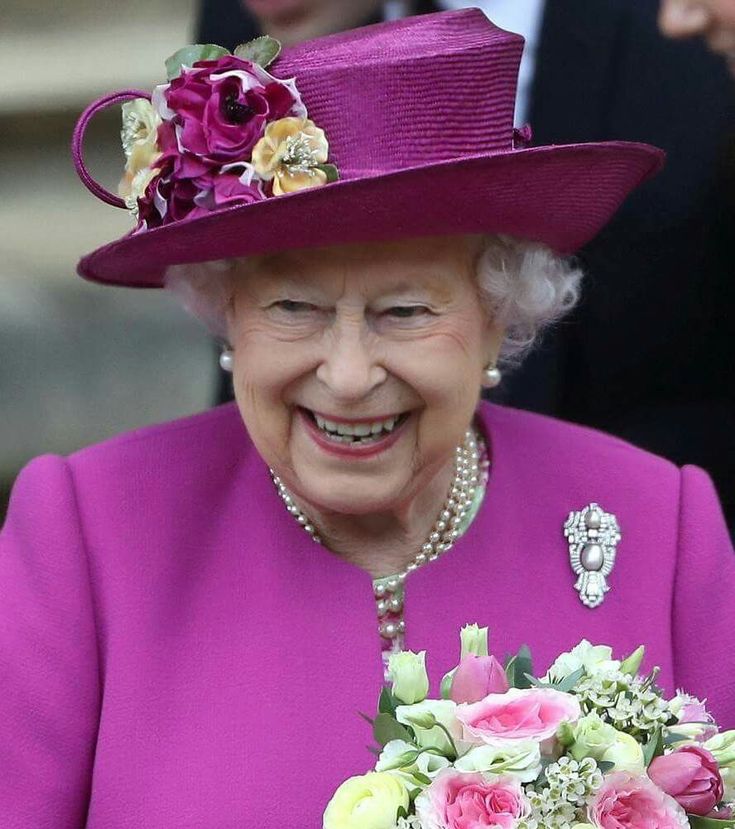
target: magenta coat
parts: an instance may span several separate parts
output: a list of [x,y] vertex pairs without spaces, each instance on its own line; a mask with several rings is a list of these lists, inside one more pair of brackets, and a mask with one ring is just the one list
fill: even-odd
[[[371,766],[369,729],[357,712],[373,712],[381,682],[381,664],[370,576],[311,541],[285,510],[232,404],[182,421],[138,431],[64,458],[49,455],[31,462],[17,482],[0,544],[0,819],[3,829],[220,829],[318,829],[325,804],[340,781]],[[708,698],[723,726],[735,727],[735,560],[712,486],[703,471],[689,467],[682,470],[609,436],[537,416],[483,404],[479,415],[491,446],[493,465],[485,503],[471,528],[448,555],[408,577],[406,614],[408,648],[428,650],[434,692],[439,678],[458,658],[458,628],[467,621],[490,625],[492,649],[500,656],[528,642],[540,669],[583,636],[626,653],[642,642],[648,644],[648,666],[658,663],[666,690],[680,686]],[[618,517],[623,535],[605,603],[594,611],[583,607],[575,591],[562,526],[568,513],[593,501]]]

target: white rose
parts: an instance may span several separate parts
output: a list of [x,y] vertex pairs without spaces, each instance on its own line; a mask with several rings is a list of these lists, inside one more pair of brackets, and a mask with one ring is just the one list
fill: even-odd
[[624,771],[634,775],[643,773],[645,765],[642,746],[635,738],[625,732],[617,731],[615,742],[600,755],[599,761],[613,763],[615,771]]
[[425,666],[425,658],[426,652],[422,651],[418,654],[411,651],[392,653],[389,658],[389,673],[392,684],[392,693],[400,702],[410,705],[425,700],[429,690],[429,681]]
[[[381,772],[389,772],[398,775],[411,789],[425,785],[412,776],[417,772],[429,778],[433,779],[440,770],[449,766],[450,762],[447,758],[428,751],[423,752],[409,762],[408,757],[415,756],[417,750],[415,746],[402,740],[392,740],[385,745],[375,766],[375,770]],[[406,762],[401,762],[402,757],[408,758]]]
[[448,737],[444,730],[434,723],[441,724],[449,733],[457,749],[462,733],[462,727],[456,718],[456,704],[450,700],[436,700],[428,699],[413,705],[406,705],[398,706],[396,710],[396,719],[403,724],[411,726],[415,732],[417,744],[422,748],[435,747],[443,754],[454,756],[454,750]]
[[407,810],[409,805],[409,794],[404,784],[397,776],[387,773],[372,772],[365,775],[350,778],[340,785],[327,806],[323,818],[323,829],[395,829],[398,809],[402,807]]
[[538,779],[541,769],[540,745],[533,741],[520,741],[517,745],[507,746],[500,746],[482,745],[473,748],[457,760],[454,765],[457,770],[465,772],[477,772],[497,774],[510,774],[525,784]]
[[588,640],[584,639],[570,651],[563,653],[557,658],[544,676],[543,681],[550,682],[557,682],[583,667],[588,674],[594,674],[611,669],[616,670],[620,667],[620,661],[612,659],[612,649],[608,646],[600,645],[594,646]]

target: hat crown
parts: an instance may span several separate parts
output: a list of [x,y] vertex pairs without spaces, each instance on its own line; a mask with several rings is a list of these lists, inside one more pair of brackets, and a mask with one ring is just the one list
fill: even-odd
[[495,27],[477,8],[419,16],[342,33],[286,49],[271,70],[276,77],[295,79],[311,119],[324,129],[330,144],[330,155],[345,179],[457,159],[473,155],[507,151],[513,148],[513,119],[518,71],[524,40],[519,36]]

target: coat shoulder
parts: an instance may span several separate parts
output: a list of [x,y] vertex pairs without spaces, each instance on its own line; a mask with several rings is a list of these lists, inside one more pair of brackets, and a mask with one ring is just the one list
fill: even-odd
[[522,464],[526,464],[552,478],[572,478],[580,484],[612,482],[630,491],[663,486],[678,498],[681,470],[670,461],[638,447],[622,439],[594,429],[538,414],[496,405],[483,406],[483,413],[492,445],[493,454],[500,460],[506,453]]
[[98,476],[112,475],[137,479],[148,471],[165,478],[168,470],[187,469],[193,473],[197,469],[221,467],[230,467],[253,447],[234,403],[229,403],[203,412],[171,421],[134,430],[82,449],[69,456],[68,463],[75,474]]

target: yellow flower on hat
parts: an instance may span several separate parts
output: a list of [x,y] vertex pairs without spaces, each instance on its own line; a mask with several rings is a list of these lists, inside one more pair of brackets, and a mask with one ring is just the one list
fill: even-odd
[[266,181],[273,181],[273,195],[280,195],[305,189],[322,186],[330,180],[326,170],[319,168],[327,163],[329,147],[324,131],[307,118],[287,117],[273,122],[267,126],[264,135],[255,146],[252,153],[252,161],[257,175]]
[[138,98],[122,104],[123,122],[121,135],[123,147],[126,158],[126,171],[133,175],[146,167],[150,167],[160,154],[158,143],[158,129],[161,124],[162,120],[149,101],[143,98]]
[[123,148],[126,158],[125,172],[118,186],[118,192],[136,219],[138,214],[138,198],[143,196],[149,183],[160,172],[152,167],[161,155],[158,143],[158,129],[162,120],[149,101],[142,97],[122,104],[123,124],[121,135]]

